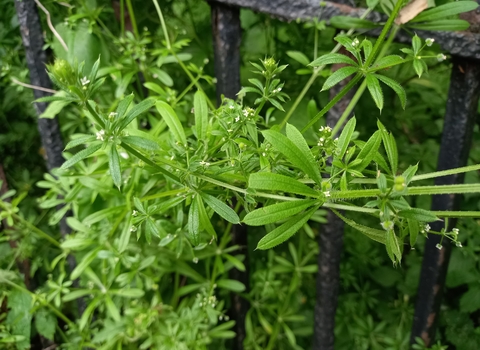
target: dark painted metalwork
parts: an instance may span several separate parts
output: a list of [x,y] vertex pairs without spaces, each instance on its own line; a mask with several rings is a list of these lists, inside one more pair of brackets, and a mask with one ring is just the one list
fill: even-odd
[[222,94],[229,98],[235,99],[240,89],[240,53],[241,31],[239,9],[221,4],[217,2],[211,2],[212,24],[214,48],[215,72],[217,83],[217,102],[220,103]]
[[[343,247],[344,227],[344,222],[329,210],[327,214],[327,224],[321,226],[318,242],[320,250],[318,258],[318,269],[316,281],[316,292],[317,290],[314,320],[313,350],[334,350],[334,337],[335,317],[337,306],[340,282],[340,264]],[[349,104],[355,92],[353,88],[347,95],[343,98],[327,113],[326,124],[333,128]],[[330,99],[334,98],[351,79],[345,79],[330,90]],[[340,64],[332,65],[333,72],[345,65]],[[342,54],[348,54],[347,50],[342,50]]]
[[[346,5],[327,1],[309,0],[271,0],[267,1],[261,0],[216,0],[219,2],[230,5],[244,8],[248,8],[254,11],[265,13],[282,20],[293,21],[298,19],[302,20],[306,20],[317,17],[323,19],[328,19],[332,17],[341,15],[355,17],[360,17],[367,9],[356,8]],[[442,48],[442,49],[460,57],[480,59],[480,34],[474,31],[464,32],[446,32],[415,30],[418,35],[424,38],[433,38]],[[373,12],[366,18],[375,22],[384,22],[387,17],[376,12]],[[400,42],[411,43],[411,35],[405,32],[401,31],[397,35],[396,40]],[[379,30],[371,31],[371,35],[379,35]]]
[[[239,9],[224,5],[217,2],[210,2],[212,17],[212,25],[214,49],[215,71],[217,82],[217,103],[220,104],[222,95],[228,98],[235,99],[237,94],[240,89],[240,53],[241,31]],[[236,293],[231,293],[231,307],[229,311],[229,315],[236,323],[234,329],[236,333],[235,339],[233,339],[232,350],[242,350],[244,340],[246,335],[245,324],[246,315],[249,309],[249,302]],[[229,277],[243,283],[246,287],[247,292],[249,289],[249,276],[247,244],[247,231],[245,226],[237,225],[233,225],[232,230],[231,244],[241,247],[238,252],[246,256],[245,261],[246,271],[241,271],[234,268],[229,272]]]
[[[475,60],[468,60],[458,57],[453,57],[453,66],[451,76],[450,88],[447,102],[445,119],[437,170],[443,170],[466,166],[471,142],[474,122],[476,117],[480,91],[480,62]],[[443,242],[443,247],[440,251],[436,246],[440,241],[440,235],[430,234],[426,243],[411,337],[411,342],[414,343],[415,337],[421,337],[427,346],[433,345],[437,325],[451,250],[451,245],[446,238]],[[432,210],[459,210],[461,197],[453,195],[438,195],[433,197]],[[442,185],[462,183],[464,178],[464,174],[460,174],[436,178],[435,185]],[[444,227],[442,222],[431,223],[432,230],[439,231]],[[449,221],[450,229],[455,225],[455,220]]]

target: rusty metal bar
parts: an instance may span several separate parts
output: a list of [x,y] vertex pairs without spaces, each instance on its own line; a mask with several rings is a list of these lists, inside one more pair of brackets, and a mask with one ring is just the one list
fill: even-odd
[[[466,59],[454,56],[449,93],[446,108],[445,120],[437,169],[443,170],[466,166],[472,137],[473,128],[476,116],[480,92],[480,61]],[[430,234],[426,242],[411,336],[411,344],[415,343],[415,337],[421,337],[427,346],[433,345],[437,325],[451,250],[451,245],[448,240],[443,240],[443,247],[440,251],[436,246],[440,241],[440,235]],[[461,197],[452,195],[438,195],[433,197],[432,210],[459,210]],[[458,174],[435,179],[435,185],[442,185],[462,183],[464,178],[464,174]],[[439,231],[444,227],[442,222],[431,223],[432,230]],[[449,224],[451,229],[456,223],[453,219]]]
[[[271,0],[267,1],[259,0],[217,0],[217,1],[228,5],[251,9],[251,10],[268,14],[281,20],[290,21],[299,20],[308,20],[314,18],[318,18],[327,20],[332,17],[341,15],[355,17],[360,17],[366,10],[328,1],[308,0]],[[460,57],[480,59],[480,33],[470,32],[465,31],[459,32],[447,32],[433,31],[415,30],[415,33],[424,38],[433,38],[440,45],[442,49],[452,54]],[[411,35],[401,30],[396,37],[396,41],[407,43],[411,43]],[[387,17],[377,12],[373,12],[366,18],[375,22],[385,22]],[[370,32],[372,36],[378,35],[379,31],[375,30]]]
[[[238,92],[241,88],[240,81],[240,47],[241,37],[240,14],[238,8],[227,6],[216,1],[210,2],[211,7],[212,29],[213,33],[214,53],[215,73],[217,81],[217,87],[216,92],[217,100],[217,104],[221,104],[221,96],[223,95],[228,98],[235,99]],[[232,350],[243,350],[243,342],[246,336],[245,323],[246,315],[249,309],[249,302],[236,293],[231,293],[231,307],[229,311],[230,318],[236,321],[234,328],[236,335],[235,339],[233,339]],[[245,226],[237,225],[233,225],[232,229],[231,244],[240,246],[239,253],[244,254],[246,258],[244,260],[246,271],[241,271],[234,268],[228,273],[230,278],[242,282],[246,287],[246,291],[249,292],[249,275],[247,231]]]

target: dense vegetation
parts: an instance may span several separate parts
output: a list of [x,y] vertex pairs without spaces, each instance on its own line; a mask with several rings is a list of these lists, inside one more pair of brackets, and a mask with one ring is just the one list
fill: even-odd
[[[45,174],[31,89],[27,88],[28,76],[13,2],[0,0],[0,96],[4,96],[0,110],[0,159],[10,191],[0,196],[0,346],[9,349],[45,348],[57,343],[63,349],[231,349],[233,321],[229,320],[230,293],[240,293],[252,304],[246,319],[245,349],[311,349],[319,229],[326,220],[322,206],[343,210],[346,226],[336,327],[337,349],[407,349],[428,222],[438,219],[430,209],[431,196],[408,197],[410,183],[432,186],[434,176],[415,179],[415,175],[435,172],[450,73],[450,64],[436,44],[412,35],[412,45],[402,45],[386,40],[382,50],[360,31],[348,36],[323,20],[288,24],[242,9],[242,89],[236,101],[225,99],[217,109],[214,105],[215,83],[209,7],[206,2],[188,0],[143,2],[86,0],[44,3],[64,44],[50,31],[44,16],[45,46],[51,60],[48,69],[57,90],[42,118],[58,117],[66,146],[64,167]],[[479,221],[469,217],[459,220],[456,230],[437,232],[458,244],[452,255],[436,348],[478,349],[480,342],[480,314],[478,248]],[[339,138],[325,124],[330,88],[348,75],[365,82],[364,93]],[[478,211],[478,170],[466,173],[467,190],[461,207],[465,211]],[[238,246],[230,244],[232,226],[241,222],[248,226],[248,255],[238,253]],[[468,163],[480,164],[479,129],[476,124]],[[248,265],[251,290],[228,276],[232,269],[245,270]],[[401,7],[384,0],[367,4],[391,15]],[[293,111],[292,106],[313,73],[319,76]],[[58,230],[63,216],[73,232],[64,240]],[[338,42],[349,52],[349,56],[332,53]],[[336,20],[341,28],[351,25],[347,18]],[[329,67],[332,63],[348,64],[335,72]],[[75,257],[76,265],[69,265],[69,256]],[[304,135],[299,131],[314,124]],[[286,126],[286,137],[278,126]],[[429,186],[428,194],[438,193]]]

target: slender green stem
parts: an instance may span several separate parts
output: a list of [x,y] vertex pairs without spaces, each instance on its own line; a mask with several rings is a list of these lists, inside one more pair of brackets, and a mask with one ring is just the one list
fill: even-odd
[[171,50],[171,45],[170,41],[169,36],[163,14],[157,0],[153,0],[157,13],[161,23],[162,29],[164,33],[167,49]]
[[247,191],[241,188],[228,184],[218,180],[216,180],[210,177],[199,174],[194,174],[194,176],[200,179],[217,185],[224,188],[230,189],[237,192],[245,194],[247,194]]
[[105,124],[103,120],[101,118],[93,108],[90,104],[90,100],[86,101],[85,105],[87,109],[99,125],[103,128],[105,128]]
[[181,184],[181,179],[176,176],[170,172],[164,169],[160,166],[143,155],[128,145],[123,142],[122,141],[121,145],[124,149],[130,153],[143,161],[147,164],[153,167],[169,178],[178,183]]
[[178,189],[164,192],[160,192],[156,194],[140,198],[140,201],[144,202],[149,200],[162,198],[176,195],[187,191],[186,187],[181,189]]
[[306,131],[314,124],[323,116],[344,96],[359,82],[362,77],[362,74],[358,73],[357,74],[333,99],[313,118],[310,121],[301,131],[303,133]]
[[344,111],[332,130],[332,135],[336,135],[338,133],[345,121],[351,113],[366,89],[366,80],[364,80],[353,96],[349,103],[347,107]]
[[407,195],[427,195],[450,194],[455,194],[476,193],[480,193],[480,184],[459,184],[455,185],[445,185],[427,186],[409,187],[407,190]]
[[132,25],[133,31],[137,39],[138,37],[139,39],[139,34],[135,16],[132,5],[131,0],[126,0],[126,2]]
[[425,174],[417,175],[412,178],[411,182],[416,181],[445,176],[458,174],[473,171],[480,170],[480,164],[476,164],[478,165],[474,165],[468,166],[452,169],[441,171],[434,172]]
[[375,213],[379,211],[377,209],[367,208],[355,206],[344,205],[340,204],[329,203],[325,203],[324,202],[323,207],[333,209],[351,211],[364,213],[373,214],[377,214]]
[[433,211],[434,215],[438,217],[447,218],[480,218],[480,211]]
[[385,25],[372,50],[371,55],[367,59],[365,63],[365,67],[369,67],[374,60],[376,59],[377,53],[385,38],[393,24],[399,12],[403,5],[404,0],[397,0],[396,4]]

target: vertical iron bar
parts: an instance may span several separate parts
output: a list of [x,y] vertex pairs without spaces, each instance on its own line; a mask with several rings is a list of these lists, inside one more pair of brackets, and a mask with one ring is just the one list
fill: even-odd
[[[222,95],[228,98],[235,99],[237,94],[240,89],[240,46],[241,38],[240,13],[239,9],[221,4],[216,2],[211,2],[211,11],[214,51],[215,74],[217,81],[217,87],[216,92],[217,100],[217,104],[220,105]],[[246,335],[245,324],[245,320],[249,307],[249,302],[236,293],[231,293],[231,308],[229,312],[230,316],[235,322],[235,329],[236,336],[233,341],[232,350],[242,350],[244,340]],[[233,225],[231,244],[240,246],[239,253],[245,255],[245,264],[246,270],[243,272],[234,268],[230,270],[229,277],[244,283],[247,293],[249,289],[249,272],[247,232],[245,226],[237,225]]]
[[[44,42],[43,37],[43,33],[37,8],[34,0],[15,0],[15,5],[20,27],[21,34],[26,56],[27,65],[29,70],[31,84],[37,86],[51,89],[52,85],[46,70],[47,57],[43,48]],[[59,167],[63,164],[64,160],[62,153],[64,146],[57,117],[52,119],[42,118],[38,118],[38,128],[40,135],[42,144],[46,154],[46,161],[48,170]],[[60,222],[60,231],[63,237],[72,232],[66,222],[66,216]],[[47,103],[37,101],[34,105],[38,116],[39,116],[47,109]],[[67,259],[71,272],[76,266],[76,262],[73,255],[69,255]],[[50,95],[48,93],[34,89],[33,94],[36,99]],[[80,315],[84,309],[84,302],[81,297],[78,301]],[[78,280],[73,282],[78,285]]]
[[[317,292],[314,319],[314,327],[313,350],[334,350],[334,339],[335,317],[338,299],[340,279],[340,263],[343,246],[344,222],[331,211],[327,211],[327,223],[321,226],[318,243],[320,250],[318,258],[318,269],[316,281],[316,288]],[[329,112],[326,119],[327,125],[333,127],[338,121],[350,102],[354,94],[354,89],[353,89],[336,104]],[[340,91],[351,79],[347,79],[330,89],[330,99],[334,98]],[[342,67],[343,65],[336,64],[332,68],[334,71]],[[349,54],[344,49],[344,54]]]
[[[446,112],[437,170],[446,170],[466,165],[472,137],[473,127],[476,116],[480,90],[480,62],[452,56],[453,63],[450,86],[446,108]],[[430,234],[427,239],[421,273],[411,336],[411,343],[415,344],[415,338],[420,336],[428,347],[433,344],[443,295],[446,277],[451,250],[451,245],[447,239],[443,241],[443,247],[440,251],[436,246],[440,241],[440,235]],[[461,197],[454,195],[438,195],[433,197],[432,210],[459,210]],[[435,185],[442,185],[462,183],[464,178],[464,174],[458,174],[435,179]],[[432,230],[439,231],[444,227],[440,221],[431,224]],[[455,219],[450,222],[450,230],[455,224]]]

